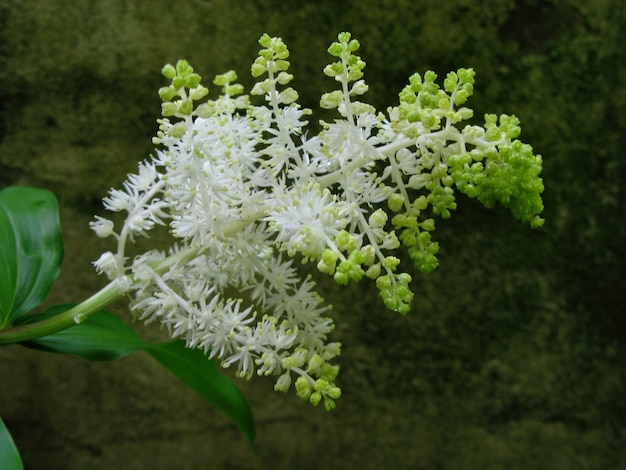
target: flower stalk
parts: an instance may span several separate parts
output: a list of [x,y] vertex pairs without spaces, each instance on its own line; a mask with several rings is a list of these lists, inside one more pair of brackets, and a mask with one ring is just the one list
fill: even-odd
[[15,343],[32,340],[53,334],[84,322],[90,317],[116,301],[122,298],[124,294],[120,288],[118,282],[112,281],[100,290],[84,301],[62,313],[46,319],[32,323],[8,328],[0,332],[0,344],[6,344]]

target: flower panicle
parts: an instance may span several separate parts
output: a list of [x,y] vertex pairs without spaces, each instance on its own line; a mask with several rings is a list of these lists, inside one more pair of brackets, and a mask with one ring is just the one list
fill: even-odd
[[[99,216],[90,224],[97,235],[116,239],[118,251],[105,253],[94,263],[97,270],[120,282],[132,297],[132,311],[139,320],[161,322],[174,337],[179,337],[244,377],[276,376],[275,390],[285,392],[293,386],[298,397],[331,410],[342,393],[335,383],[339,369],[333,362],[340,351],[339,343],[328,341],[335,325],[311,277],[302,277],[292,260],[297,257],[343,285],[367,278],[375,282],[385,307],[406,315],[413,299],[412,279],[396,253],[403,246],[417,269],[425,274],[437,268],[439,245],[434,236],[437,217],[450,218],[456,207],[456,190],[489,206],[499,203],[510,209],[515,217],[536,227],[541,226],[541,157],[519,140],[520,122],[513,116],[486,115],[484,126],[466,124],[474,116],[467,103],[474,90],[474,70],[461,68],[446,75],[441,87],[434,72],[413,75],[399,94],[399,104],[383,113],[361,100],[368,90],[364,77],[365,62],[356,54],[361,44],[346,31],[327,50],[334,60],[322,70],[338,87],[321,95],[320,108],[337,110],[338,120],[323,123],[318,135],[307,135],[305,118],[312,113],[298,104],[299,95],[291,86],[290,53],[283,40],[264,34],[259,41],[261,49],[250,70],[256,82],[247,95],[234,70],[217,76],[212,82],[219,95],[212,97],[189,62],[182,60],[164,67],[161,74],[171,82],[159,90],[163,110],[155,138],[156,155],[128,177],[122,189],[112,189],[104,201],[107,210],[127,214],[118,231],[113,221]],[[127,246],[164,224],[175,241],[169,252],[150,250],[132,259],[126,254]]]

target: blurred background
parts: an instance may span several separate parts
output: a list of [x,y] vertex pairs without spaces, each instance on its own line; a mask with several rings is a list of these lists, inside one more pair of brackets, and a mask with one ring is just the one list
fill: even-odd
[[[342,30],[360,39],[369,91],[364,98],[381,110],[397,103],[397,95],[412,73],[431,69],[441,75],[464,66],[476,70],[475,96],[468,103],[479,117],[486,112],[516,114],[522,122],[522,139],[544,156],[545,227],[533,231],[502,209],[488,210],[461,195],[453,218],[437,223],[441,266],[431,275],[414,274],[414,309],[406,318],[386,310],[369,282],[342,289],[320,276],[319,290],[334,307],[335,339],[343,342],[340,379],[343,395],[332,414],[274,390],[272,380],[237,381],[248,397],[257,421],[257,454],[231,422],[145,355],[137,354],[113,363],[93,363],[9,346],[0,349],[0,414],[15,438],[28,469],[480,469],[626,469],[626,323],[623,294],[626,225],[624,210],[626,103],[626,3],[619,0],[401,0],[353,1],[237,0],[173,1],[0,0],[0,186],[33,185],[52,190],[59,199],[66,253],[62,274],[46,304],[80,301],[104,284],[89,264],[112,245],[91,233],[87,222],[102,211],[101,198],[153,151],[151,140],[157,128],[162,65],[185,57],[211,86],[212,76],[234,68],[249,91],[249,67],[259,48],[257,40],[264,32],[284,38],[290,49],[294,87],[300,92],[302,105],[315,109],[320,95],[335,85],[321,71],[330,60],[325,50]],[[134,325],[146,339],[163,338],[159,329]],[[111,310],[130,321],[123,302]]]

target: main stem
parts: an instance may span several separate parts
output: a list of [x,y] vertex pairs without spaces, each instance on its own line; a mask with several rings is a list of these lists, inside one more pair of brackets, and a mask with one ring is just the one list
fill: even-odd
[[13,327],[0,331],[0,344],[6,344],[26,341],[53,334],[85,321],[91,316],[122,297],[122,293],[113,280],[99,291],[81,303],[60,314],[44,320],[27,325]]
[[[53,334],[85,321],[93,315],[123,297],[124,293],[120,289],[117,282],[113,280],[99,291],[79,304],[60,314],[31,324],[8,328],[0,332],[0,345],[27,341]],[[156,273],[160,274],[170,269],[175,264],[185,264],[200,254],[199,248],[189,248],[171,255],[151,266]]]

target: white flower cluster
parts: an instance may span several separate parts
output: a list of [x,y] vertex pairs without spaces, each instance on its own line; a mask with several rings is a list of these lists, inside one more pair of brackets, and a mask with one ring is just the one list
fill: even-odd
[[[120,232],[115,232],[113,222],[98,216],[91,226],[99,236],[117,238],[117,251],[104,253],[94,265],[132,296],[132,309],[138,319],[161,322],[174,337],[184,338],[190,348],[200,348],[225,366],[236,365],[239,374],[248,378],[253,374],[277,376],[275,389],[286,392],[295,376],[296,394],[316,405],[322,401],[329,411],[341,393],[335,382],[339,367],[330,362],[339,354],[340,344],[327,341],[333,325],[311,279],[300,276],[292,261],[296,255],[344,285],[365,276],[375,280],[387,307],[406,314],[413,295],[409,288],[410,275],[397,272],[399,259],[389,254],[403,243],[419,268],[425,272],[435,268],[438,245],[429,238],[435,222],[421,215],[430,204],[433,213],[448,216],[455,203],[451,187],[454,181],[448,161],[456,155],[467,155],[471,144],[476,161],[482,159],[480,152],[496,152],[511,139],[511,134],[489,141],[476,125],[461,132],[452,125],[472,115],[467,108],[454,109],[471,94],[473,71],[464,69],[448,75],[445,91],[438,88],[429,77],[414,78],[400,96],[401,106],[389,110],[389,119],[356,98],[368,90],[361,73],[366,64],[354,53],[360,44],[344,32],[328,50],[337,60],[323,71],[338,82],[341,89],[322,95],[321,107],[337,110],[342,119],[324,125],[321,134],[308,138],[304,132],[306,110],[297,105],[298,93],[288,86],[293,77],[288,72],[288,50],[282,40],[264,35],[259,42],[263,48],[251,69],[258,81],[250,93],[264,98],[262,105],[253,105],[232,71],[217,77],[213,83],[223,89],[219,98],[199,103],[209,93],[186,61],[164,67],[162,74],[173,82],[159,91],[164,115],[155,141],[160,147],[152,161],[142,163],[137,174],[129,176],[122,190],[112,190],[104,202],[107,209],[128,214]],[[152,250],[129,261],[125,246],[139,236],[146,236],[156,225],[167,225],[176,242],[168,253]],[[473,166],[463,160],[455,167],[465,178]],[[473,180],[465,183],[471,188],[478,184]]]

